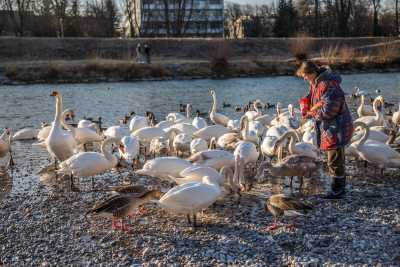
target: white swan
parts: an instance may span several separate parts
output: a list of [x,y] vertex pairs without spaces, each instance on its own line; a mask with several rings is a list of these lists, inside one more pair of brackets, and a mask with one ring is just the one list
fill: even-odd
[[37,136],[40,130],[39,129],[29,128],[25,128],[18,131],[13,135],[12,140],[30,140],[37,139]]
[[213,101],[211,111],[209,115],[210,119],[213,123],[222,125],[226,128],[230,119],[226,116],[222,114],[217,112],[217,101],[216,94],[214,90],[211,90],[210,93],[212,97]]
[[11,129],[7,128],[3,131],[3,132],[1,136],[0,137],[0,158],[2,158],[6,156],[9,153],[10,147]]
[[376,98],[373,103],[373,110],[375,114],[375,116],[364,116],[359,118],[354,121],[354,123],[359,122],[361,122],[365,124],[369,127],[374,126],[383,126],[384,124],[384,114],[380,111],[378,109],[379,102],[382,101],[378,98]]
[[49,153],[55,158],[61,161],[63,161],[69,158],[74,154],[76,147],[76,141],[71,132],[62,129],[62,120],[63,120],[61,112],[62,112],[62,96],[59,92],[55,91],[50,94],[56,98],[56,111],[54,120],[52,124],[52,127],[48,136],[45,141],[46,147]]
[[372,106],[368,105],[365,104],[365,96],[363,95],[361,95],[360,102],[360,104],[358,108],[357,109],[357,113],[358,117],[368,116],[372,116],[375,115],[373,111],[373,110]]
[[189,161],[195,164],[211,167],[219,171],[222,167],[227,166],[233,167],[234,165],[234,157],[232,153],[227,151],[216,149],[212,149],[210,150],[202,151],[192,155],[192,156],[188,158]]
[[[369,129],[368,141],[369,140],[371,140],[383,143],[385,143],[389,140],[390,136],[380,131]],[[356,129],[351,140],[353,142],[354,142],[362,138],[364,134],[363,130],[358,130]]]
[[218,138],[217,143],[218,147],[229,150],[233,150],[232,151],[236,148],[237,144],[241,139],[240,138],[240,134],[238,133],[226,133]]
[[215,125],[211,125],[201,129],[193,133],[193,137],[197,138],[201,138],[207,141],[208,141],[213,137],[217,139],[224,134],[225,134],[231,131],[227,128],[221,125],[217,125],[219,124]]
[[199,110],[196,114],[196,117],[193,119],[192,124],[192,125],[198,129],[201,129],[207,127],[208,125],[205,119],[201,117],[200,118]]
[[361,122],[356,122],[354,127],[360,127],[364,130],[364,134],[362,138],[352,143],[351,146],[355,148],[361,158],[377,166],[382,170],[385,168],[400,168],[400,153],[399,153],[388,145],[383,143],[377,142],[366,142],[368,138],[369,132],[369,127],[365,123]]
[[118,139],[112,138],[108,138],[104,140],[101,146],[101,153],[95,152],[81,152],[76,154],[72,156],[66,160],[60,163],[60,168],[57,173],[67,174],[71,174],[77,177],[84,177],[93,176],[104,172],[116,166],[118,162],[118,160],[111,152],[106,149],[108,145],[112,143],[117,144],[120,142]]
[[174,151],[175,151],[177,156],[185,154],[185,153],[190,151],[190,145],[192,140],[191,136],[185,133],[181,133],[177,135],[176,135],[173,140],[173,145]]
[[252,142],[259,145],[260,139],[256,132],[249,129],[249,120],[247,116],[245,115],[241,117],[240,122],[240,127],[241,139],[243,140]]
[[139,156],[140,146],[139,141],[133,136],[124,136],[121,140],[121,142],[119,146],[119,153],[123,159],[127,160],[125,161],[131,162],[135,160]]
[[244,164],[254,163],[258,161],[259,153],[254,143],[246,141],[240,141],[237,145],[235,149],[233,154],[234,156],[238,155],[243,161]]
[[203,151],[208,149],[208,145],[206,141],[204,139],[200,138],[196,138],[192,140],[190,144],[190,150],[191,154],[194,154],[198,152]]
[[227,175],[231,169],[232,168],[226,167],[221,168],[220,172],[216,171],[214,168],[202,166],[190,166],[180,172],[180,177],[169,177],[174,180],[178,185],[190,182],[202,182],[202,180],[204,176],[208,176],[213,178],[217,181],[219,185],[223,185],[225,181],[228,181],[228,177],[224,176]]
[[169,130],[174,129],[178,131],[178,133],[184,133],[191,136],[197,131],[198,131],[198,129],[190,123],[185,122],[181,122],[173,125],[168,128],[164,129],[164,130],[168,132]]
[[132,135],[136,137],[141,143],[146,144],[150,144],[152,139],[155,138],[163,137],[170,140],[172,146],[173,137],[177,134],[179,133],[175,128],[171,128],[163,130],[163,129],[156,127],[144,127],[132,133]]
[[147,118],[143,116],[135,115],[131,120],[129,124],[129,128],[130,132],[133,132],[142,128],[147,127],[149,126]]
[[129,129],[123,126],[109,126],[103,133],[103,135],[107,137],[114,138],[120,140],[125,136],[129,136]]
[[264,156],[268,156],[271,157],[275,155],[275,144],[279,137],[281,137],[288,129],[287,127],[282,125],[283,126],[273,126],[268,129],[263,139],[261,146],[261,152],[262,152]]
[[169,176],[178,177],[180,172],[184,169],[192,165],[189,161],[176,157],[159,157],[146,162],[141,170],[137,170],[136,173],[142,175],[146,175],[160,178],[169,179]]
[[251,110],[246,112],[245,115],[249,120],[249,121],[253,121],[254,120],[258,117],[262,116],[262,112],[258,105],[260,103],[256,101],[252,104],[255,110],[256,111]]
[[286,139],[290,139],[289,140],[288,150],[291,155],[299,155],[306,156],[312,158],[317,159],[318,157],[319,152],[317,147],[309,143],[302,142],[298,142],[298,138],[297,134],[294,130],[290,130],[285,133],[277,140],[275,144],[275,148],[279,147]]
[[317,139],[314,122],[311,120],[309,120],[306,124],[308,125],[304,127],[302,127],[303,129],[302,141],[306,143],[313,144],[311,145],[317,146]]
[[164,195],[160,198],[159,203],[161,207],[165,209],[174,213],[183,214],[187,215],[188,220],[190,224],[190,216],[193,215],[193,223],[196,227],[196,213],[202,210],[207,208],[217,200],[221,196],[222,192],[217,180],[211,177],[205,176],[201,182],[187,183],[177,186],[171,189]]

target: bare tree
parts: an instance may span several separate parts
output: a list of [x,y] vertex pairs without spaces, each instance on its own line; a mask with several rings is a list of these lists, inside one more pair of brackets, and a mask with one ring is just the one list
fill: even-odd
[[400,35],[400,31],[399,18],[399,0],[394,0],[395,4],[395,18],[396,34],[399,35]]
[[320,17],[320,0],[314,0],[314,33],[316,36],[320,36]]
[[348,23],[351,14],[352,6],[352,0],[336,0],[335,2],[335,6],[337,21],[337,33],[338,35],[343,37],[348,35],[349,30]]
[[371,5],[372,3],[373,11],[373,34],[374,36],[378,36],[380,34],[379,23],[378,19],[379,13],[380,8],[381,0],[370,0]]
[[25,30],[25,23],[28,16],[28,14],[31,10],[32,0],[3,0],[3,4],[5,8],[6,11],[8,11],[12,22],[14,26],[14,31],[17,36],[24,36]]
[[51,7],[55,16],[57,20],[57,35],[59,38],[63,38],[64,36],[64,28],[66,17],[66,11],[69,3],[68,0],[51,0]]

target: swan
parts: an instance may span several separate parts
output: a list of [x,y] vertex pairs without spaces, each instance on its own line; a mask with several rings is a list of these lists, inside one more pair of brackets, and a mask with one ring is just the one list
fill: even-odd
[[129,136],[129,129],[123,126],[109,126],[103,133],[103,135],[107,137],[114,138],[120,140],[125,136]]
[[[237,178],[238,185],[246,191],[250,190],[249,186],[250,186],[248,182],[244,179],[244,169],[246,165],[252,163],[256,163],[259,157],[259,153],[254,143],[246,141],[240,141],[236,147],[234,153],[233,152],[235,159],[235,169],[239,174]],[[236,169],[239,167],[239,170]]]
[[243,140],[252,142],[256,144],[259,144],[260,140],[259,137],[255,131],[251,131],[249,128],[249,121],[248,117],[244,115],[244,116],[241,117],[240,123],[240,127],[241,139]]
[[164,130],[160,128],[156,127],[152,127],[148,126],[150,127],[145,127],[138,130],[132,133],[132,136],[135,136],[141,143],[146,144],[150,144],[152,139],[155,138],[163,137],[170,140],[171,144],[172,144],[174,136],[179,133],[175,128],[171,128]]
[[298,142],[298,138],[297,134],[294,130],[290,130],[286,132],[275,142],[275,149],[281,145],[286,139],[290,139],[289,140],[288,150],[291,155],[298,154],[296,155],[301,155],[316,159],[318,158],[318,154],[319,154],[318,148],[311,144],[303,142]]
[[159,203],[161,207],[165,209],[174,213],[183,214],[187,215],[188,222],[191,223],[191,214],[193,217],[193,226],[196,227],[196,213],[202,210],[207,208],[217,200],[222,194],[222,192],[217,180],[217,179],[208,176],[204,176],[201,182],[197,182],[187,183],[180,185],[176,186],[171,189],[164,195],[160,198]]
[[281,105],[279,102],[277,105],[277,117],[272,120],[271,123],[272,126],[276,126],[283,125],[289,128],[291,128],[296,129],[300,127],[300,122],[297,118],[296,116],[296,112],[292,104],[289,104],[288,107],[287,111],[283,112],[282,111]]
[[192,140],[190,144],[190,150],[191,154],[194,154],[201,151],[207,150],[208,148],[207,142],[204,139],[200,138],[196,138]]
[[[368,140],[377,141],[377,142],[386,143],[390,138],[390,136],[380,131],[370,129],[369,133]],[[363,131],[361,130],[356,130],[352,137],[351,141],[354,142],[360,139],[363,135]]]
[[101,149],[101,153],[97,152],[81,152],[74,155],[60,163],[60,167],[57,173],[62,174],[71,175],[71,188],[73,185],[73,177],[88,177],[97,175],[102,173],[113,168],[118,164],[118,160],[111,152],[106,149],[108,145],[112,144],[119,144],[121,140],[114,138],[108,138],[102,142]]
[[221,148],[229,150],[234,150],[236,147],[237,143],[241,140],[240,138],[240,134],[238,133],[226,133],[218,138],[217,143],[217,145]]
[[156,137],[151,140],[150,145],[149,151],[152,156],[153,154],[153,157],[165,155],[168,155],[170,151],[172,151],[173,150],[172,143],[170,143],[170,140],[164,137]]
[[191,162],[197,165],[206,166],[211,167],[219,171],[222,167],[227,166],[233,167],[234,165],[234,157],[232,153],[231,152],[217,149],[210,149],[212,150],[207,150],[199,152],[190,156],[188,159]]
[[394,112],[392,116],[392,123],[395,125],[400,125],[400,104],[399,102],[399,107],[398,111]]
[[181,120],[185,120],[186,118],[185,116],[179,113],[175,112],[173,113],[169,113],[166,117],[166,121],[170,121],[174,123],[176,123]]
[[275,143],[278,139],[280,137],[289,129],[287,127],[282,125],[283,126],[273,126],[268,129],[265,135],[261,144],[261,151],[265,157],[266,156],[271,157],[275,155]]
[[184,169],[192,165],[188,160],[183,159],[176,157],[159,157],[146,162],[141,170],[137,170],[136,173],[140,175],[146,175],[165,179],[169,179],[169,176],[178,177],[180,172]]
[[221,125],[217,125],[211,125],[201,129],[193,133],[193,137],[197,138],[201,138],[207,141],[208,141],[213,137],[217,139],[224,134],[225,134],[232,131]]
[[172,129],[176,130],[179,133],[184,133],[190,136],[192,136],[198,129],[190,123],[185,122],[181,122],[173,125],[168,128],[167,128],[163,130],[168,131]]
[[87,143],[98,142],[102,141],[103,139],[96,131],[91,128],[92,127],[98,128],[97,127],[97,125],[93,123],[92,122],[91,127],[82,127],[75,128],[65,122],[65,117],[73,115],[73,111],[69,110],[65,110],[63,113],[61,123],[64,128],[70,131],[73,135],[76,141],[77,145],[86,145]]
[[124,136],[121,140],[121,142],[118,149],[121,156],[121,158],[125,159],[128,162],[132,162],[139,157],[140,145],[138,139],[133,136]]
[[256,101],[252,104],[255,110],[256,111],[250,110],[252,111],[247,111],[245,114],[245,116],[249,119],[247,120],[252,121],[254,120],[258,117],[262,115],[262,111],[261,110],[258,106],[259,102]]
[[48,136],[45,141],[46,147],[49,153],[55,158],[61,161],[64,161],[72,156],[74,153],[77,145],[74,137],[72,133],[68,131],[62,130],[62,125],[64,122],[64,118],[62,118],[62,94],[56,91],[54,91],[50,94],[56,98],[56,111],[54,120],[52,124],[52,127]]
[[131,120],[129,124],[129,128],[130,132],[135,132],[135,131],[145,127],[147,127],[149,126],[147,118],[143,116],[135,115]]
[[233,130],[239,130],[240,126],[240,120],[234,119],[230,119],[228,122],[227,127],[228,129]]
[[227,181],[233,177],[233,173],[231,168],[225,166],[225,167],[221,168],[220,172],[216,171],[214,168],[202,166],[190,166],[180,172],[180,177],[169,177],[172,179],[179,185],[191,182],[202,182],[203,176],[208,176],[214,178],[218,183],[221,187]]
[[164,129],[168,128],[175,124],[172,120],[167,121],[166,119],[165,121],[161,121],[154,126],[155,127],[159,128]]
[[8,154],[10,154],[10,159],[9,164],[10,166],[14,165],[14,164],[11,151],[11,136],[12,132],[10,128],[5,128],[5,129],[0,137],[0,158],[2,158],[6,156]]
[[38,133],[37,136],[38,141],[45,141],[49,134],[52,127],[52,125],[44,122],[42,122],[41,128]]
[[96,124],[91,121],[86,119],[82,119],[84,120],[80,120],[77,125],[77,128],[91,128]]
[[360,105],[357,109],[357,113],[358,117],[369,116],[373,116],[375,115],[373,110],[372,106],[368,105],[365,104],[365,96],[361,94]]
[[[303,128],[302,126],[303,130],[302,140],[303,142],[311,144],[317,147],[317,138],[315,128],[315,126],[312,120],[309,120],[306,124],[308,125],[304,127]],[[309,123],[310,122],[312,123]]]
[[211,111],[209,115],[210,119],[213,123],[222,125],[226,128],[230,119],[226,116],[220,113],[217,113],[217,101],[216,94],[214,90],[211,90],[210,93],[212,97],[213,101]]
[[29,128],[25,128],[18,131],[13,135],[12,140],[16,141],[17,140],[30,140],[37,139],[37,136],[40,130],[39,129]]
[[176,135],[173,140],[173,145],[174,151],[175,151],[177,156],[179,156],[179,154],[183,155],[185,153],[190,151],[190,145],[192,140],[191,136],[185,133],[181,133],[177,135]]
[[205,119],[201,117],[200,118],[200,113],[198,110],[196,113],[196,117],[193,119],[192,124],[192,125],[198,129],[201,129],[207,127],[208,125]]
[[399,153],[388,145],[384,143],[376,142],[366,142],[368,138],[370,132],[369,128],[365,123],[361,122],[355,122],[355,127],[361,127],[364,131],[364,135],[358,140],[350,144],[355,148],[362,159],[368,162],[378,166],[383,173],[383,168],[400,168],[400,153]]
[[359,122],[361,122],[365,124],[369,127],[374,126],[383,126],[384,124],[384,114],[380,111],[378,109],[378,105],[381,100],[378,98],[376,98],[373,103],[373,110],[375,114],[375,116],[367,116],[361,117],[355,120],[354,123]]
[[355,91],[356,89],[355,93],[354,90],[352,95],[355,97],[359,97],[363,95],[370,95],[364,91],[360,90],[360,88],[358,87],[354,87]]

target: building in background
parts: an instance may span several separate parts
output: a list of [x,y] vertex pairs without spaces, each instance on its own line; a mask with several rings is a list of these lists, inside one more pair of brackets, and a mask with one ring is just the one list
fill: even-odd
[[273,26],[275,21],[275,17],[247,16],[242,16],[237,19],[233,21],[229,21],[228,26],[228,34],[229,38],[234,39],[240,39],[250,37],[269,37],[273,36]]
[[123,23],[123,28],[126,36],[129,37],[137,36],[142,37],[223,37],[224,28],[223,25],[223,11],[224,5],[223,0],[132,0],[125,9]]

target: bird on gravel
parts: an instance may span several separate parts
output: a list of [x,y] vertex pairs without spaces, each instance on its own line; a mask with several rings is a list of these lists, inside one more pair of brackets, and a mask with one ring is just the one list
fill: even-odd
[[274,217],[274,222],[271,226],[267,228],[267,231],[271,231],[275,230],[280,227],[277,223],[277,218],[285,216],[294,218],[292,224],[286,226],[289,228],[293,228],[295,225],[294,219],[299,216],[303,216],[304,214],[300,212],[306,212],[312,209],[311,206],[299,200],[287,195],[283,194],[272,195],[266,202],[265,207],[265,212],[269,211]]

